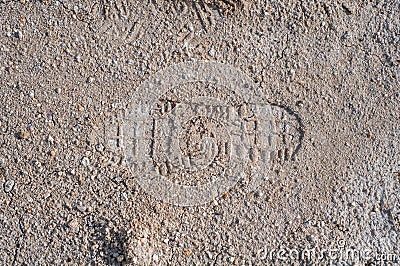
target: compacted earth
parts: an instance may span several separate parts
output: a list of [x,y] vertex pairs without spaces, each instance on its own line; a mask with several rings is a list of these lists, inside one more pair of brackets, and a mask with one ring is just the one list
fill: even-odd
[[[0,0],[0,265],[397,265],[400,258],[400,1],[203,0],[149,0],[143,1],[123,0],[79,1],[53,0]],[[202,72],[232,82],[242,75],[251,80],[242,87],[232,88],[206,80],[202,82],[169,83],[170,75],[158,75],[157,84],[175,84],[158,97],[151,109],[135,110],[132,106],[153,94],[152,90],[136,93],[152,77],[176,66],[185,66],[191,71],[175,77],[183,80],[199,73],[192,66],[198,64],[238,70],[224,76],[213,67]],[[199,186],[213,182],[233,172],[240,174],[236,181],[211,197],[189,201],[170,201],[162,188],[150,190],[142,182],[154,182],[153,175],[142,175],[143,169],[181,186]],[[250,161],[233,157],[240,153],[235,143],[245,143],[245,139],[254,146],[249,150]],[[256,112],[250,102],[255,94],[265,102],[265,115]],[[228,127],[224,114],[229,111],[239,120],[238,133]],[[141,135],[148,145],[135,146],[136,140],[127,139],[125,132]],[[211,105],[222,115],[213,116],[195,106]],[[263,133],[257,133],[264,120],[269,121]],[[151,161],[141,168],[140,157]],[[132,107],[135,115],[125,119]],[[262,152],[265,143],[268,153]]]

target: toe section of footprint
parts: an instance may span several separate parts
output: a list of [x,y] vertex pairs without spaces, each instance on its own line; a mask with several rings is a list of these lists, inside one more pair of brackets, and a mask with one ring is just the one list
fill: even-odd
[[284,107],[285,106],[272,105],[272,110],[275,121],[275,138],[276,144],[275,163],[282,165],[290,161],[294,161],[297,155],[301,148],[302,143],[304,134],[303,127],[300,117],[295,113],[288,108]]

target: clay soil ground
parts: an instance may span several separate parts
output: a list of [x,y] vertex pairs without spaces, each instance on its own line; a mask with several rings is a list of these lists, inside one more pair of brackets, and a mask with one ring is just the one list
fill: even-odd
[[[234,0],[136,1],[130,0],[66,1],[0,0],[0,265],[327,265],[371,265],[382,262],[391,265],[399,263],[400,212],[400,1],[318,1]],[[107,139],[109,130],[118,132],[118,119],[138,86],[155,73],[175,64],[197,60],[217,62],[231,65],[249,76],[270,103],[289,111],[301,120],[301,147],[293,159],[274,160],[273,173],[256,190],[250,190],[245,180],[241,180],[220,198],[199,206],[180,207],[156,200],[138,185],[120,149]],[[326,251],[357,251],[359,256],[329,256]],[[310,258],[296,255],[312,248],[325,255]]]

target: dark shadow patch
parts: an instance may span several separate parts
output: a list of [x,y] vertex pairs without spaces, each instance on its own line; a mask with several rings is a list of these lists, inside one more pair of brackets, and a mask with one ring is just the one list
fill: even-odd
[[109,221],[102,221],[94,223],[91,227],[92,231],[90,236],[90,240],[89,249],[91,257],[91,263],[95,264],[100,262],[106,265],[118,266],[121,265],[128,265],[132,263],[128,257],[128,252],[127,248],[129,240],[126,228],[119,228],[112,226]]
[[342,7],[346,15],[352,15],[353,13],[351,9],[344,3],[342,3]]

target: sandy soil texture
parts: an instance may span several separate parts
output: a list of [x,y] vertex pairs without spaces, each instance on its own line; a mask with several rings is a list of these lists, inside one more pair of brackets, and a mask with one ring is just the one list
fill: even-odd
[[[400,259],[400,1],[192,0],[175,1],[157,0],[135,1],[131,0],[67,1],[0,0],[0,265],[375,265],[395,265]],[[226,184],[206,191],[183,190],[213,182],[225,177]],[[153,184],[159,175],[170,182],[160,190]],[[168,186],[175,187],[179,197],[166,193]]]

